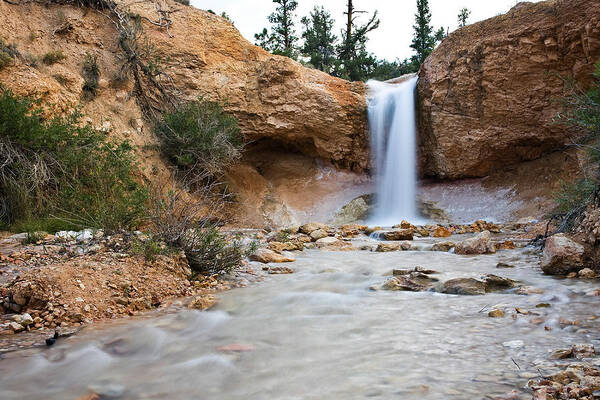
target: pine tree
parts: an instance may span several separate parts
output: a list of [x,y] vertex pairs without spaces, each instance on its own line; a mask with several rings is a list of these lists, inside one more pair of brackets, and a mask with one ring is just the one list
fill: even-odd
[[412,58],[413,62],[418,65],[422,64],[427,57],[433,50],[435,46],[436,40],[435,36],[433,34],[433,28],[431,25],[431,13],[429,7],[428,0],[417,0],[417,7],[416,22],[413,27],[414,31],[414,35],[411,47],[415,50],[416,54]]
[[295,16],[294,12],[298,5],[297,0],[273,0],[274,3],[278,4],[276,10],[270,15],[268,19],[272,26],[273,53],[282,55],[293,58],[296,58],[296,51],[295,46],[298,39],[295,35],[294,20]]
[[255,45],[259,46],[270,52],[274,51],[273,50],[273,39],[272,35],[268,32],[267,28],[264,28],[263,31],[254,35],[255,39]]
[[464,8],[462,9],[461,9],[458,16],[458,20],[459,28],[462,27],[466,26],[468,23],[468,19],[470,16],[471,12],[469,9],[465,8]]
[[310,58],[310,62],[315,68],[328,73],[332,72],[336,64],[337,58],[335,52],[335,45],[337,41],[337,37],[333,32],[333,27],[335,22],[332,18],[330,13],[322,7],[315,6],[309,17],[303,17],[301,21],[304,26],[304,30],[301,37],[305,40],[302,49],[302,53]]
[[446,30],[442,27],[441,26],[436,32],[434,36],[436,44],[442,41],[447,35]]
[[354,7],[353,0],[347,0],[347,10],[345,13],[347,20],[346,29],[342,33],[342,42],[338,49],[338,55],[339,59],[342,64],[342,68],[338,73],[339,76],[352,80],[365,80],[373,70],[377,61],[366,49],[366,43],[368,39],[368,34],[379,27],[380,21],[377,17],[378,14],[376,10],[367,23],[363,25],[357,25],[356,20],[359,14],[367,13],[364,11],[357,11]]

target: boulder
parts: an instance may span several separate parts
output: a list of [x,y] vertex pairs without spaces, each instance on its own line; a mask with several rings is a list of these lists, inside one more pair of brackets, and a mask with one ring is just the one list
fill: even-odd
[[496,248],[494,244],[491,239],[491,235],[489,231],[485,231],[478,234],[474,237],[465,240],[456,244],[455,251],[456,254],[468,255],[481,254],[491,254],[496,252]]
[[285,251],[302,251],[304,248],[304,243],[299,240],[293,240],[284,243],[282,242],[271,242],[268,244],[268,248],[276,252],[281,253]]
[[213,294],[203,295],[194,297],[188,306],[189,308],[203,311],[211,308],[217,303],[217,299]]
[[595,279],[597,276],[596,272],[589,268],[584,268],[578,272],[578,276],[583,279]]
[[572,240],[563,234],[558,234],[547,238],[541,262],[541,267],[544,272],[549,275],[566,275],[573,272],[577,272],[583,268],[584,262],[584,246]]
[[430,250],[435,251],[444,252],[448,252],[456,246],[457,245],[453,242],[446,241],[446,242],[435,243]]
[[339,228],[342,236],[345,237],[350,237],[350,238],[358,236],[363,232],[365,232],[368,228],[368,227],[364,225],[352,224],[348,224],[344,225]]
[[414,237],[414,233],[412,229],[396,229],[396,230],[381,232],[379,235],[380,239],[388,241],[405,241],[407,240],[412,241]]
[[364,195],[354,199],[340,209],[334,217],[334,224],[351,224],[360,221],[364,221],[367,217],[372,208],[373,196],[371,195]]
[[268,274],[275,275],[293,274],[294,272],[294,270],[290,268],[286,267],[269,267],[271,268],[267,268]]
[[483,277],[486,287],[486,292],[491,292],[504,290],[513,288],[517,286],[519,282],[503,277],[498,276],[496,275],[490,274]]
[[296,260],[292,256],[284,254],[280,254],[272,250],[264,248],[260,248],[255,253],[250,256],[250,260],[259,262],[264,263],[280,263],[295,262]]
[[488,313],[488,316],[492,318],[500,318],[504,317],[505,313],[501,310],[496,308]]
[[418,266],[413,269],[395,269],[391,272],[394,276],[409,275],[413,273],[418,273],[428,275],[437,274],[438,272],[434,270],[426,269]]
[[334,237],[326,237],[316,241],[316,245],[319,249],[327,251],[346,251],[354,249],[352,245],[348,242],[338,239]]
[[22,325],[16,322],[10,322],[9,325],[10,329],[15,333],[17,333],[21,332],[25,330],[25,327]]
[[564,97],[564,78],[572,77],[585,87],[592,77],[595,62],[600,58],[600,10],[597,0],[572,0],[566,1],[521,2],[505,15],[501,15],[459,29],[448,35],[421,66],[418,87],[421,167],[424,175],[450,179],[482,177],[499,168],[504,168],[508,165],[538,158],[546,153],[562,148],[579,133],[575,128],[555,123],[555,116],[562,111],[562,103],[556,100]]
[[467,295],[484,295],[486,292],[486,286],[485,282],[472,278],[457,278],[445,282],[439,290],[442,293],[448,294]]
[[392,243],[381,243],[377,246],[376,251],[377,252],[383,252],[406,251],[411,249],[412,248],[412,244],[411,243],[407,241],[402,241],[404,242]]
[[328,232],[324,229],[318,229],[310,233],[310,236],[313,241],[317,241],[320,239],[321,239],[325,238],[329,236]]
[[416,292],[428,290],[439,280],[426,274],[414,271],[404,275],[396,275],[384,283],[382,289],[386,290],[401,291],[412,291]]
[[449,229],[445,227],[441,226],[437,226],[431,233],[431,236],[435,238],[446,238],[451,236],[453,232]]
[[305,224],[301,226],[300,225],[299,231],[304,234],[309,235],[315,231],[320,230],[324,230],[325,232],[328,228],[326,224],[321,223],[313,222],[311,223]]
[[516,248],[516,246],[514,242],[510,240],[506,240],[502,242],[501,242],[496,245],[498,251],[499,250],[512,250]]

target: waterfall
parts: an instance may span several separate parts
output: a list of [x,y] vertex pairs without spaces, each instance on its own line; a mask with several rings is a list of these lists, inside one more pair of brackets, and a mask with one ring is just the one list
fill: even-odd
[[368,110],[368,115],[371,134],[371,146],[373,161],[377,182],[376,205],[370,222],[378,225],[391,226],[405,220],[414,222],[419,218],[417,210],[416,197],[417,192],[416,147],[415,95],[417,76],[398,84],[394,84],[369,80],[368,85],[372,98],[369,103]]

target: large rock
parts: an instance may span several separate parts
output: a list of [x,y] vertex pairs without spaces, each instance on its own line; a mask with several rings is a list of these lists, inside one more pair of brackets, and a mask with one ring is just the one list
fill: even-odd
[[364,221],[367,217],[373,206],[373,195],[363,195],[354,199],[344,206],[334,215],[334,224],[351,224],[360,221]]
[[381,243],[377,246],[376,251],[382,253],[389,252],[402,251],[406,251],[411,250],[412,246],[411,242],[409,241],[403,241],[401,242],[385,243]]
[[597,0],[558,0],[536,3],[520,3],[508,13],[459,29],[448,36],[425,62],[421,68],[418,89],[420,105],[420,137],[421,165],[424,175],[448,178],[479,177],[508,164],[539,158],[543,154],[563,147],[571,137],[572,130],[553,121],[562,106],[557,100],[564,96],[564,78],[573,77],[585,86],[590,81],[594,63],[600,58],[600,7]]
[[290,255],[286,255],[285,253],[281,254],[269,249],[261,248],[256,251],[255,253],[250,256],[250,260],[259,262],[264,263],[281,263],[293,262],[297,261]]
[[379,235],[380,239],[388,241],[404,241],[408,240],[409,241],[413,240],[414,236],[414,231],[411,229],[394,229],[396,230],[381,232]]
[[456,254],[468,255],[483,254],[491,254],[496,252],[496,248],[494,244],[491,239],[491,235],[489,231],[485,231],[478,234],[474,237],[463,241],[456,244],[455,250],[454,250]]
[[576,272],[583,268],[584,262],[584,246],[572,240],[563,234],[558,234],[547,238],[541,262],[541,267],[544,273],[551,275],[565,275],[571,272]]
[[486,286],[485,282],[472,278],[457,278],[445,282],[439,290],[442,293],[448,294],[465,295],[484,295],[486,292]]

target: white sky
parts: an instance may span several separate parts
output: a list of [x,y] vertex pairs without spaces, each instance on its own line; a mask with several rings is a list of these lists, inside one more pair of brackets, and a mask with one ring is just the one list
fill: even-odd
[[[416,10],[416,0],[355,0],[355,9],[371,11],[379,10],[381,25],[377,30],[371,33],[368,49],[379,57],[393,60],[397,58],[402,59],[411,56],[413,50],[409,48],[412,38],[412,27]],[[202,9],[211,9],[219,14],[224,11],[232,18],[236,26],[245,38],[254,43],[254,34],[269,26],[267,17],[274,9],[276,4],[269,0],[191,0],[191,4]],[[489,18],[501,13],[505,13],[519,1],[513,0],[430,0],[430,7],[432,14],[432,23],[436,29],[442,26],[454,30],[457,26],[457,17],[460,9],[467,6],[472,12],[470,19],[471,23]],[[298,0],[299,5],[297,10],[298,22],[297,32],[300,37],[301,26],[299,19],[310,12],[315,5],[322,5],[331,12],[338,25],[337,34],[343,25],[344,17],[343,13],[346,0]]]

